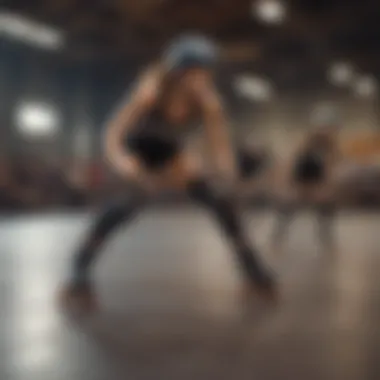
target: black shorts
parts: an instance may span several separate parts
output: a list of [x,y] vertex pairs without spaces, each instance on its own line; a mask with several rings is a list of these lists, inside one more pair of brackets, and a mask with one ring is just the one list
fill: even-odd
[[312,184],[319,183],[323,181],[325,177],[325,168],[323,163],[318,160],[311,158],[306,159],[301,159],[297,162],[295,166],[293,178],[296,182],[306,184]]
[[240,178],[245,179],[249,179],[254,178],[260,175],[265,168],[266,163],[265,158],[253,153],[249,153],[243,150],[238,150],[237,155],[237,164]]
[[126,143],[129,151],[136,155],[147,168],[151,170],[157,170],[164,167],[178,156],[181,150],[180,144],[157,136],[136,135],[127,137]]

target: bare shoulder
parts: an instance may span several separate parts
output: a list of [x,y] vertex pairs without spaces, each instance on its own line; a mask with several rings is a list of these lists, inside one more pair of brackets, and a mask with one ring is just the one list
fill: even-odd
[[137,83],[136,83],[134,91],[134,95],[139,99],[145,101],[155,101],[159,92],[161,86],[162,78],[162,74],[160,69],[155,66],[151,66],[144,70],[138,77]]

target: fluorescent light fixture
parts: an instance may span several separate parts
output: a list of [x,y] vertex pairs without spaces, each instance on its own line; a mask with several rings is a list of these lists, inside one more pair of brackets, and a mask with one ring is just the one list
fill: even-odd
[[355,94],[360,97],[366,98],[375,96],[378,90],[378,84],[376,78],[370,75],[364,75],[357,77],[353,85],[353,89]]
[[59,116],[57,111],[52,107],[47,104],[41,103],[22,103],[16,111],[15,117],[16,125],[20,133],[24,136],[33,138],[50,137],[56,135],[59,129]]
[[339,86],[344,86],[350,84],[354,77],[354,70],[352,66],[348,63],[342,62],[338,63],[336,63],[331,66],[328,73],[328,78],[330,82],[334,85]]
[[235,79],[234,87],[241,95],[251,100],[262,102],[268,101],[272,98],[273,94],[273,88],[270,82],[263,78],[256,76],[246,75],[242,75]]
[[62,48],[64,44],[64,37],[62,33],[56,29],[36,22],[19,15],[7,12],[0,12],[0,36],[3,35],[43,49],[53,50],[57,50]]
[[268,24],[279,24],[285,20],[286,14],[286,8],[284,3],[280,0],[258,0],[253,3],[252,7],[252,11],[255,16],[261,21]]

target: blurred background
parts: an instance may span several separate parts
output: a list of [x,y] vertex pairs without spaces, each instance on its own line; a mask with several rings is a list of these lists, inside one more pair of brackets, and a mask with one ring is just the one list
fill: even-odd
[[[275,163],[290,154],[309,126],[312,110],[319,104],[329,102],[339,111],[342,129],[340,143],[345,162],[341,178],[347,204],[380,204],[380,117],[378,83],[380,57],[378,47],[380,6],[375,0],[235,0],[136,0],[2,0],[0,8],[0,153],[0,206],[3,211],[39,210],[62,207],[83,207],[97,203],[122,188],[103,163],[101,140],[107,118],[137,74],[147,63],[158,57],[161,48],[168,40],[184,31],[202,32],[216,39],[223,47],[223,60],[218,68],[218,83],[227,101],[231,119],[231,127],[237,145],[244,141],[269,153]],[[245,196],[253,198],[258,194],[245,188]]]
[[[1,380],[208,379],[282,379],[336,380],[379,379],[380,317],[379,269],[380,264],[379,215],[365,210],[380,205],[380,2],[376,0],[0,0],[0,209],[3,222],[0,229],[0,376]],[[315,222],[306,216],[279,250],[272,248],[273,223],[280,219],[273,212],[246,212],[248,234],[254,240],[265,263],[276,272],[280,296],[276,306],[241,292],[244,284],[229,249],[210,220],[188,207],[153,209],[105,249],[93,278],[100,302],[99,313],[73,321],[57,307],[57,294],[69,274],[72,257],[94,216],[84,211],[127,190],[104,163],[101,145],[107,119],[138,74],[149,63],[158,57],[164,44],[182,32],[202,32],[220,43],[224,55],[215,74],[230,116],[230,127],[235,143],[264,161],[259,177],[238,183],[238,193],[253,205],[272,205],[285,187],[276,181],[313,122],[314,111],[323,104],[334,109],[339,116],[341,160],[336,174],[337,202],[347,209],[355,206],[355,213],[343,211],[333,220],[337,241],[334,252],[327,251],[314,236]]]

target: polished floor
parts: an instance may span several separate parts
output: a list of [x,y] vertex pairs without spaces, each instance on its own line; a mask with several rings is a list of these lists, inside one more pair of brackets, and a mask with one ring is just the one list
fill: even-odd
[[380,379],[380,216],[361,213],[340,215],[336,224],[337,247],[334,252],[325,252],[318,245],[312,215],[302,215],[294,222],[287,243],[277,253],[270,249],[270,235],[275,217],[270,213],[252,213],[246,215],[249,231],[278,275],[280,294],[279,300],[274,305],[255,298],[247,299],[242,296],[240,280],[230,253],[213,224],[201,210],[189,208],[172,209],[164,211],[156,209],[145,212],[133,227],[119,232],[107,247],[95,273],[101,308],[96,314],[71,319],[56,305],[55,296],[65,276],[71,252],[84,234],[89,222],[89,216],[65,215],[38,216],[0,221],[0,380],[44,380],[189,379],[193,380],[232,379],[262,380],[281,379],[335,379]]

